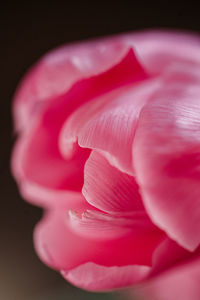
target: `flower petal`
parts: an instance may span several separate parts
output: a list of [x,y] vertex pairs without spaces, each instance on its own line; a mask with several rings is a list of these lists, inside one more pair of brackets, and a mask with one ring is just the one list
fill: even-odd
[[78,267],[68,272],[64,271],[60,272],[66,280],[79,287],[87,290],[94,291],[98,291],[118,289],[123,287],[127,287],[139,282],[146,277],[148,273],[150,268],[147,266],[140,266],[136,265],[128,266],[116,267],[118,266],[108,267],[102,266],[89,262]]
[[26,127],[32,117],[36,115],[40,115],[44,108],[53,98],[57,97],[66,92],[72,87],[74,83],[85,78],[89,78],[95,76],[104,72],[111,68],[120,62],[130,48],[123,42],[116,38],[111,39],[104,39],[82,43],[76,43],[58,48],[48,53],[33,67],[22,81],[17,91],[15,96],[13,109],[15,121],[15,125],[18,130]]
[[105,71],[118,63],[125,54],[128,48],[135,49],[144,65],[150,74],[160,74],[169,65],[175,62],[186,61],[200,63],[199,54],[199,50],[200,40],[198,36],[180,32],[176,33],[162,30],[162,32],[156,31],[150,31],[120,35],[81,43],[76,43],[58,48],[50,52],[46,55],[33,67],[22,81],[18,89],[16,94],[13,108],[15,120],[15,126],[17,130],[25,128],[34,114],[39,115],[42,111],[46,102],[48,103],[52,98],[64,93],[70,89],[74,83],[83,78],[87,78]]
[[56,136],[52,131],[52,126],[46,127],[43,126],[36,129],[36,131],[30,132],[28,131],[23,133],[19,138],[15,146],[12,163],[13,174],[20,185],[23,184],[23,181],[30,182],[47,189],[56,190],[68,190],[80,191],[83,184],[83,170],[85,162],[90,152],[89,150],[84,151],[79,148],[81,147],[74,147],[74,154],[72,159],[67,161],[63,159],[58,150]]
[[153,255],[153,265],[149,275],[151,277],[161,274],[161,272],[165,271],[176,265],[176,266],[180,265],[187,260],[190,259],[195,256],[197,252],[194,252],[191,256],[191,252],[180,246],[175,242],[168,237],[166,235],[166,237],[160,244],[155,251]]
[[66,206],[66,202],[68,202],[68,199],[80,197],[81,193],[81,192],[69,190],[60,190],[44,187],[35,183],[31,181],[23,180],[22,179],[19,183],[18,181],[20,193],[24,199],[25,199],[29,202],[41,207],[45,209],[50,209],[64,207]]
[[152,234],[152,232],[156,230],[155,226],[150,220],[147,215],[145,211],[142,212],[120,213],[112,215],[93,210],[89,210],[81,211],[69,211],[70,218],[70,222],[72,229],[83,236],[90,237],[96,239],[104,239],[102,240],[117,238],[125,236],[135,236],[136,240],[140,237],[146,234]]
[[23,132],[17,142],[13,156],[12,166],[16,179],[20,182],[24,181],[28,182],[32,182],[45,188],[57,190],[66,189],[80,191],[83,184],[83,167],[90,151],[82,149],[76,145],[73,149],[73,157],[67,160],[61,156],[58,146],[58,137],[62,126],[67,117],[82,104],[92,99],[96,96],[104,93],[115,87],[125,85],[135,80],[135,72],[132,68],[137,62],[134,54],[131,49],[122,60],[112,68],[101,74],[88,79],[83,80],[77,83],[69,92],[58,97],[52,100],[50,106],[46,108],[42,115],[34,120],[30,120],[30,125]]
[[199,35],[197,35],[182,31],[154,30],[147,30],[145,31],[141,31],[137,33],[130,33],[120,36],[122,41],[127,44],[134,49],[139,54],[139,58],[145,68],[149,74],[162,74],[165,70],[167,68],[175,63],[187,63],[185,62],[191,63],[200,64],[199,50],[200,44],[200,40]]
[[73,210],[77,211],[82,210],[88,210],[88,205],[86,201],[80,197],[80,199],[76,198],[67,199],[66,205],[52,210],[47,211],[43,219],[36,227],[34,235],[35,247],[40,258],[48,265],[56,269],[67,271],[73,269],[82,264],[90,262],[104,266],[122,266],[138,264],[139,265],[151,265],[152,255],[154,250],[163,238],[163,234],[154,227],[150,230],[152,234],[148,230],[142,234],[138,235],[133,235],[129,234],[124,236],[113,237],[110,239],[99,239],[98,236],[94,237],[79,234],[71,225],[70,217],[68,211]]
[[66,122],[62,130],[60,137],[60,148],[64,157],[70,157],[71,150],[74,142],[78,141],[78,142],[81,147],[101,150],[110,162],[112,165],[129,174],[133,174],[132,159],[132,145],[136,127],[140,111],[155,90],[159,85],[158,80],[149,80],[147,81],[143,81],[142,84],[136,84],[116,89],[96,99],[94,99],[92,103],[87,103],[74,112]]
[[143,200],[146,208],[154,223],[167,232],[170,237],[189,250],[193,250],[200,244],[200,187],[199,183],[200,175],[200,140],[199,136],[200,128],[200,103],[199,99],[200,91],[199,84],[195,84],[175,81],[175,83],[170,85],[165,85],[157,92],[149,103],[144,108],[141,114],[133,148],[133,157],[137,180],[140,187]]
[[176,267],[164,273],[158,277],[155,277],[155,279],[148,282],[136,290],[140,296],[147,297],[144,299],[161,300],[178,300],[176,299],[186,300],[190,299],[195,300],[199,300],[200,294],[200,287],[199,283],[200,279],[200,258],[198,257],[178,267]]
[[88,202],[93,206],[97,208],[106,212],[128,212],[138,210],[144,210],[140,194],[138,185],[133,177],[127,174],[123,173],[114,167],[110,165],[108,161],[99,153],[97,151],[93,150],[85,165],[84,174],[84,183],[83,187],[82,192]]

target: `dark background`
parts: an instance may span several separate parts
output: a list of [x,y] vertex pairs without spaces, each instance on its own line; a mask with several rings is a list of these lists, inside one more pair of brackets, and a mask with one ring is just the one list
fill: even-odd
[[40,209],[32,206],[21,199],[15,183],[10,174],[9,168],[10,154],[13,143],[11,113],[11,103],[13,94],[20,79],[28,68],[41,56],[47,51],[61,44],[116,33],[148,28],[173,28],[190,30],[200,32],[200,26],[199,9],[190,2],[170,3],[170,1],[164,1],[156,4],[149,1],[126,1],[102,3],[94,1],[90,3],[86,1],[79,2],[75,1],[49,2],[36,3],[27,1],[27,3],[9,3],[1,5],[0,14],[0,84],[1,124],[0,129],[1,135],[0,158],[0,181],[1,187],[0,194],[1,198],[0,223],[1,238],[0,245],[0,300],[31,300],[36,299],[40,300],[87,299],[111,299],[110,295],[100,295],[83,292],[67,284],[58,273],[49,269],[40,262],[33,250],[32,237],[33,227],[42,215]]

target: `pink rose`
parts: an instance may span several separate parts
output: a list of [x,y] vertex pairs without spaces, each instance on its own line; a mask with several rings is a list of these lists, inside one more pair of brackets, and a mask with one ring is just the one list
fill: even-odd
[[[191,300],[200,299],[200,253],[199,249],[200,239],[200,38],[189,34],[165,32],[140,32],[64,46],[45,55],[28,73],[22,82],[15,96],[14,111],[15,127],[19,135],[13,154],[12,169],[23,197],[29,201],[44,208],[45,214],[42,220],[36,227],[34,234],[35,248],[39,256],[47,265],[60,271],[67,280],[80,287],[90,290],[104,290],[132,286],[137,283],[148,282],[140,289],[158,297],[154,299],[178,299],[179,291],[182,300],[188,299],[189,288],[193,292]],[[168,295],[165,288],[169,285],[171,289],[174,282],[176,285],[175,294]],[[187,281],[188,276],[196,281],[182,287],[181,283]],[[188,292],[181,293],[184,288]]]

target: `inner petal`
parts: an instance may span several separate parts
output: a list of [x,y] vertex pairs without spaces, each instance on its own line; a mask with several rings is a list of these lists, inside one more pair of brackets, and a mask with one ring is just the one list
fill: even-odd
[[114,165],[122,171],[132,175],[134,173],[132,165],[132,145],[139,115],[142,108],[148,101],[151,95],[160,83],[156,80],[152,79],[141,83],[128,85],[128,86],[116,89],[108,93],[93,100],[92,103],[88,103],[82,106],[72,114],[63,127],[60,137],[60,148],[62,153],[66,158],[70,157],[73,150],[73,143],[77,141],[81,147],[101,150],[113,166]]
[[135,82],[136,74],[138,80],[144,76],[144,71],[140,66],[132,50],[129,50],[125,57],[120,62],[110,69],[100,74],[76,83],[68,92],[52,100],[41,116],[31,121],[21,135],[16,146],[12,165],[14,173],[18,181],[27,181],[36,183],[44,187],[60,190],[61,189],[80,190],[83,183],[83,166],[88,156],[89,150],[80,149],[80,147],[74,147],[73,152],[73,157],[67,160],[62,157],[58,145],[58,138],[63,124],[70,114],[83,104],[92,100],[98,96],[106,93],[115,88]]
[[50,103],[52,99],[68,91],[72,87],[74,83],[84,78],[88,78],[106,71],[119,63],[126,54],[129,47],[126,43],[122,42],[118,39],[109,38],[109,39],[90,41],[82,43],[76,43],[69,45],[60,47],[46,54],[28,73],[22,81],[16,93],[13,109],[14,110],[15,126],[19,130],[26,128],[30,120],[35,115],[39,116],[42,112],[45,105]]
[[133,177],[127,174],[120,171],[116,168],[110,165],[106,158],[101,154],[93,150],[85,165],[84,174],[84,183],[83,187],[82,192],[86,199],[89,203],[97,208],[102,210],[106,212],[128,212],[138,210],[144,210],[143,206],[139,192],[139,188],[137,183]]
[[151,221],[144,210],[143,212],[140,211],[125,213],[123,212],[114,214],[102,213],[104,212],[88,209],[90,210],[80,211],[79,212],[71,210],[69,212],[72,229],[83,236],[89,237],[96,240],[108,240],[125,236],[135,236],[136,239],[141,237],[148,233],[151,234],[156,228]]

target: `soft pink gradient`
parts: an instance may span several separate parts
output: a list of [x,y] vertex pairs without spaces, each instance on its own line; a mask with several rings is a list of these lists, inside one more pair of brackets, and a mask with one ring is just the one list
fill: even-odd
[[[34,234],[35,249],[43,262],[61,272],[62,276],[75,285],[90,290],[109,290],[137,285],[135,290],[156,300],[190,299],[195,300],[200,298],[199,280],[200,206],[200,37],[178,32],[148,31],[122,35],[60,47],[44,56],[28,73],[17,90],[13,104],[15,127],[18,137],[12,156],[12,171],[18,183],[20,191],[25,199],[45,209],[44,217],[36,227]],[[168,286],[171,292],[167,293]]]

